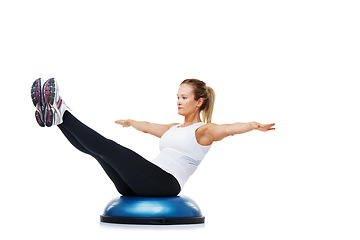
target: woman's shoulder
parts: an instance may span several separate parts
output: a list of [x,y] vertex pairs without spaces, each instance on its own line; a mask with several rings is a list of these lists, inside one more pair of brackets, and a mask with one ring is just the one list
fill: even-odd
[[204,123],[203,125],[198,128],[205,128],[203,129],[209,128],[215,126],[217,126],[217,124],[213,123]]
[[217,126],[217,124],[213,123],[205,123],[197,129],[197,132],[205,132],[215,126]]

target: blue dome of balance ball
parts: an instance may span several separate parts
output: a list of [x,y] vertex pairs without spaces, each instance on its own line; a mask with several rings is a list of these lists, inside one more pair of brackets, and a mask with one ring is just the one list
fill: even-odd
[[205,217],[203,216],[199,207],[193,200],[188,197],[183,196],[169,197],[146,197],[122,196],[109,202],[104,211],[104,213],[101,217],[101,222],[127,224],[149,224],[160,225],[183,224],[197,224],[204,223]]

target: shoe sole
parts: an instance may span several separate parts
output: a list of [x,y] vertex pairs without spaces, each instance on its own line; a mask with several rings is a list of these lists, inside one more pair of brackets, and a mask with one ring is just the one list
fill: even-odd
[[37,122],[41,127],[45,127],[45,125],[41,118],[39,111],[36,110],[35,113],[35,117]]
[[55,81],[54,78],[50,78],[52,79],[47,80],[44,85],[44,91],[45,101],[53,107],[54,107],[54,103],[55,99],[56,91]]
[[40,104],[41,88],[41,78],[40,78],[36,80],[35,80],[32,86],[31,91],[31,96],[34,106],[36,107],[39,102]]
[[41,118],[41,114],[39,110],[41,102],[41,78],[38,78],[38,79],[34,81],[32,86],[31,89],[31,95],[32,101],[34,105],[37,109],[35,112],[35,117],[37,122],[41,127],[45,127],[45,125],[43,119]]
[[44,94],[45,102],[47,105],[47,109],[45,113],[45,124],[47,127],[51,127],[54,123],[55,119],[54,120],[55,114],[54,115],[55,107],[55,103],[56,93],[57,89],[55,80],[56,79],[52,78],[48,80],[47,80],[44,85]]
[[47,127],[51,127],[53,125],[54,121],[54,113],[52,108],[48,107],[47,108],[45,115],[45,123]]

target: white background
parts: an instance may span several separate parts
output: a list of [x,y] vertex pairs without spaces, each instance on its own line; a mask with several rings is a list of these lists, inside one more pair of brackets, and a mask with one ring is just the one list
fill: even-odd
[[[154,0],[150,1],[67,1],[4,1],[0,2],[0,40],[1,118],[0,215],[1,239],[159,239],[194,239],[206,237],[225,237],[234,239],[360,239],[360,208],[359,99],[358,91],[360,55],[360,7],[358,1],[226,1],[197,0],[169,1]],[[32,82],[39,77],[46,79],[54,77],[58,80],[63,98],[79,119],[102,134],[136,151],[149,159],[158,155],[158,139],[131,129],[122,128],[113,121],[126,118],[162,123],[182,122],[182,118],[177,115],[176,94],[180,82],[186,78],[199,78],[215,89],[217,96],[213,121],[217,123],[256,121],[263,123],[276,122],[276,131],[266,133],[253,132],[228,138],[215,143],[198,170],[188,182],[181,194],[191,197],[199,204],[207,223],[200,226],[148,227],[99,224],[99,217],[108,201],[119,195],[96,161],[74,149],[56,128],[41,128],[36,124],[30,93]]]

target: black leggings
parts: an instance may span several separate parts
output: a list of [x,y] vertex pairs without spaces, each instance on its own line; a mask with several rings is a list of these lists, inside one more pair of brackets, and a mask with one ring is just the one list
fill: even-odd
[[70,112],[66,111],[63,117],[63,123],[58,125],[60,129],[73,146],[79,150],[94,157],[100,164],[114,184],[119,193],[125,196],[141,196],[168,197],[178,195],[181,189],[179,184],[175,177],[150,162],[135,152],[120,145],[111,140],[107,139],[84,124],[74,117]]

